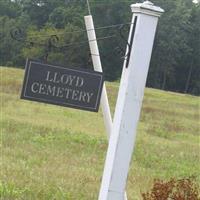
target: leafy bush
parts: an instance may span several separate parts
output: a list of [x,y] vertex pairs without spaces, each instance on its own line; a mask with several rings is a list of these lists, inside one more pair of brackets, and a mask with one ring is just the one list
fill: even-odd
[[145,193],[142,193],[143,200],[200,200],[200,196],[199,189],[197,185],[192,178],[184,178],[186,179],[182,179],[178,180],[172,179],[166,182],[161,180],[154,180],[154,183],[152,188],[149,192]]

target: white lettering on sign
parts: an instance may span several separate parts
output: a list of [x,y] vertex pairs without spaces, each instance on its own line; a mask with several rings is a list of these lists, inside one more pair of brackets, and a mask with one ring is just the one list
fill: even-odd
[[104,80],[102,72],[97,72],[90,70],[79,69],[73,68],[69,68],[47,64],[41,63],[27,58],[26,68],[23,86],[21,94],[21,99],[23,99],[45,103],[85,110],[96,112],[98,112]]
[[56,83],[60,83],[64,85],[64,87],[58,87],[49,85],[51,84],[47,84],[36,82],[32,83],[31,87],[31,91],[35,94],[39,94],[56,97],[68,99],[70,99],[74,101],[77,101],[86,103],[90,103],[93,95],[95,95],[93,93],[79,90],[74,89],[66,88],[66,86],[74,86],[80,89],[84,84],[84,80],[83,78],[79,76],[75,76],[66,74],[61,74],[57,72],[53,73],[49,71],[48,70],[46,76],[45,81],[47,82]]
[[[86,103],[90,103],[92,98],[94,94],[92,92],[88,92],[79,90],[74,90],[69,88],[52,86],[50,85],[37,82],[33,82],[31,86],[31,91],[35,94],[40,94],[49,96],[62,98],[66,99],[70,99],[74,101],[77,101]],[[81,79],[77,79],[78,81],[77,87],[79,87],[83,82],[83,80]]]
[[61,74],[57,72],[52,73],[54,72],[47,71],[46,79],[45,80],[49,82],[58,83],[59,83],[70,86],[82,87],[84,84],[84,79],[82,77],[76,76],[65,74]]
[[[39,84],[40,83],[34,82],[31,87],[31,91],[34,93],[38,93],[38,89],[37,91]],[[36,86],[36,87],[35,88],[35,86]]]

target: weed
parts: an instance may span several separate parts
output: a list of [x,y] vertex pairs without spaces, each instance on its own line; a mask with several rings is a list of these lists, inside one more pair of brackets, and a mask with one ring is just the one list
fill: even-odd
[[[28,101],[20,100],[19,90],[21,90],[24,70],[9,68],[3,68],[0,72],[3,74],[0,86],[1,111],[0,128],[1,137],[0,138],[0,179],[2,183],[0,186],[0,199],[5,200],[96,200],[99,191],[105,158],[108,145],[101,111],[97,113],[86,112],[62,107]],[[127,184],[127,192],[129,200],[137,200],[141,199],[140,190],[149,188],[155,178],[160,179],[167,180],[171,177],[179,178],[182,177],[189,177],[193,175],[197,177],[197,182],[200,183],[199,164],[200,157],[199,150],[199,98],[186,95],[182,95],[146,88],[141,118],[139,124],[135,148],[133,156],[133,163],[130,167],[129,178]],[[111,110],[114,112],[119,83],[106,83]]]
[[144,193],[142,193],[143,200],[200,200],[199,191],[197,185],[192,178],[185,178],[177,180],[175,179],[171,179],[168,181],[158,180],[154,180],[153,186],[150,192]]

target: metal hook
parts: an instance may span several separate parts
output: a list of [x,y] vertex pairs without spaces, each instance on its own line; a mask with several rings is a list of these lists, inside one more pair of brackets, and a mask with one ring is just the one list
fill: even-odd
[[119,32],[121,37],[125,42],[128,46],[130,49],[130,45],[128,41],[124,35],[123,35],[122,31],[124,30],[125,26],[126,25],[121,25],[119,28]]
[[44,61],[47,62],[48,60],[49,53],[51,52],[53,48],[57,48],[56,43],[58,43],[59,39],[57,35],[51,35],[49,39],[48,38],[47,42],[45,46],[45,50]]
[[124,29],[125,29],[125,25],[121,25],[119,28],[119,31],[120,37],[125,43],[128,47],[128,52],[125,54],[127,55],[123,55],[126,53],[124,53],[126,50],[122,47],[119,45],[113,50],[118,52],[116,53],[121,56],[122,59],[124,59],[129,56],[130,52],[130,45],[127,40],[123,33]]
[[56,44],[59,42],[59,39],[57,35],[51,35],[49,39],[49,44],[50,42],[51,47],[53,47],[57,48]]

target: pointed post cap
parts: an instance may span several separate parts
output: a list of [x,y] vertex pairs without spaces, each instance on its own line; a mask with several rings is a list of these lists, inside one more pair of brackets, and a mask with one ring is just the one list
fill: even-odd
[[153,16],[160,17],[161,14],[165,12],[164,11],[162,8],[155,6],[152,2],[147,0],[148,1],[146,1],[142,3],[140,3],[132,4],[131,7],[133,13],[141,13]]

